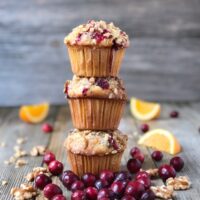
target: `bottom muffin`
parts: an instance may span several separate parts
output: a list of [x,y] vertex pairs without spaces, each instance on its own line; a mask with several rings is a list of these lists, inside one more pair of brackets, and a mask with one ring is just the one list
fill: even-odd
[[128,138],[127,135],[123,135],[119,130],[107,132],[103,131],[96,131],[86,130],[82,131],[74,129],[69,135],[65,141],[64,145],[66,149],[67,154],[67,158],[73,172],[77,174],[78,176],[82,176],[83,174],[88,172],[92,173],[96,175],[101,171],[106,169],[114,171],[119,171],[122,155],[126,147]]

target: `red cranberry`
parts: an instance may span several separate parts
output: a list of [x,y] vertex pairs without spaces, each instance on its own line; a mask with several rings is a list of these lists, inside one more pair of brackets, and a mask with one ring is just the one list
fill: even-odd
[[151,185],[151,181],[150,178],[146,177],[142,177],[138,179],[137,180],[137,181],[143,184],[145,188],[145,189],[149,189]]
[[98,190],[94,187],[90,187],[86,188],[86,197],[88,200],[92,200],[97,199]]
[[96,176],[91,173],[87,173],[83,175],[82,178],[83,181],[86,187],[93,186],[94,186],[96,180]]
[[66,197],[60,194],[59,194],[55,196],[51,199],[54,200],[67,200]]
[[95,182],[95,186],[98,190],[108,187],[109,185],[108,181],[104,180],[100,180],[102,179],[98,180]]
[[127,195],[123,196],[121,200],[135,200],[135,198],[130,195]]
[[130,150],[130,154],[134,159],[134,157],[136,153],[140,153],[141,152],[139,148],[138,147],[134,147]]
[[35,179],[35,184],[36,188],[43,190],[43,188],[47,185],[52,182],[51,178],[47,176],[44,174],[39,174]]
[[110,190],[106,188],[102,189],[98,192],[97,199],[100,200],[104,198],[109,198],[110,196]]
[[44,123],[42,126],[42,131],[45,133],[51,133],[53,130],[53,126],[48,123]]
[[88,89],[89,88],[83,88],[82,93],[85,97],[86,96]]
[[147,124],[141,124],[140,128],[143,133],[146,133],[149,129],[149,125]]
[[79,190],[75,191],[73,194],[72,192],[71,199],[72,200],[85,200],[85,192],[81,190]]
[[48,166],[50,172],[54,175],[58,175],[62,173],[63,169],[63,164],[60,162],[56,160],[55,160],[51,162],[50,162]]
[[71,191],[73,192],[77,190],[84,190],[84,183],[82,181],[78,180],[74,182],[71,186]]
[[153,160],[157,161],[161,161],[163,157],[163,153],[160,151],[155,151],[153,152],[152,152],[151,156]]
[[103,89],[108,89],[109,88],[109,84],[107,80],[105,79],[99,78],[96,82],[97,85]]
[[62,189],[61,191],[60,187],[55,184],[49,183],[51,184],[46,185],[44,188],[43,192],[45,197],[49,199],[52,199],[55,195],[62,194]]
[[173,111],[170,113],[170,117],[173,118],[178,118],[179,116],[179,115],[178,111]]
[[131,179],[131,175],[126,171],[120,171],[122,172],[118,172],[115,177],[114,181],[119,181],[130,180]]
[[108,170],[105,170],[101,171],[101,172],[99,176],[101,180],[105,180],[109,183],[111,183],[114,179],[114,173],[112,171]]
[[43,162],[47,164],[48,166],[48,164],[56,159],[54,154],[51,152],[47,152],[44,154],[43,161]]
[[103,33],[96,32],[94,34],[93,32],[92,38],[96,40],[98,44],[99,43],[105,38],[102,34]]
[[113,146],[114,149],[117,150],[120,148],[118,146],[115,139],[111,136],[108,141],[109,141],[110,145]]
[[129,159],[127,163],[127,167],[130,173],[137,173],[140,169],[142,165],[140,161],[136,159],[132,158],[133,159]]
[[79,180],[78,176],[73,173],[73,172],[69,170],[64,172],[63,173],[61,177],[61,180],[64,186],[69,190],[71,189],[71,185],[76,181]]
[[140,153],[136,153],[134,156],[134,158],[138,160],[142,163],[143,163],[145,158],[143,153],[139,152]]
[[135,199],[140,199],[141,195],[144,193],[145,189],[144,185],[142,183],[135,181],[131,181],[127,186],[125,192],[125,194],[133,196]]
[[158,171],[159,175],[164,181],[169,178],[172,177],[174,178],[176,176],[176,172],[173,167],[169,166],[171,165],[163,164],[165,165],[160,166]]
[[175,157],[170,160],[170,165],[173,166],[173,167],[178,173],[184,166],[184,162],[182,158],[178,156]]
[[113,182],[111,186],[111,190],[114,192],[115,196],[119,198],[120,197],[123,195],[125,187],[125,185],[122,185],[124,184],[120,181],[115,181],[117,182]]
[[148,189],[150,190],[146,190],[142,195],[140,199],[141,200],[154,200],[155,199],[155,195],[152,190]]
[[135,178],[137,179],[144,178],[150,178],[149,174],[145,171],[141,171],[137,173]]

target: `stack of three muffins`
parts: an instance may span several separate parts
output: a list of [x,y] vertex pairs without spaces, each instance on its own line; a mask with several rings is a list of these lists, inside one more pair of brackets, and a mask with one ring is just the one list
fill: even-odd
[[117,76],[119,71],[122,59],[126,48],[129,44],[129,40],[127,34],[116,27],[111,23],[108,24],[103,21],[92,21],[76,27],[69,35],[65,37],[64,42],[68,49],[72,70],[75,75],[72,80],[66,82],[64,89],[69,103],[73,124],[75,128],[68,136],[64,144],[67,151],[67,157],[72,169],[77,175],[81,176],[85,173],[89,172],[97,175],[101,170],[108,169],[114,171],[118,171],[120,167],[121,158],[127,143],[127,136],[122,134],[119,130],[117,130],[127,98],[126,92],[122,82]]

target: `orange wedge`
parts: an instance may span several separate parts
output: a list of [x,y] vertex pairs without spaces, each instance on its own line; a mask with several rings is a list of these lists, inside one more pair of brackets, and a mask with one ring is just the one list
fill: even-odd
[[161,108],[160,104],[151,102],[149,102],[134,98],[133,96],[130,100],[130,109],[132,114],[135,118],[139,120],[146,121],[154,119],[158,117],[159,117]]
[[146,147],[151,147],[161,151],[163,151],[173,155],[179,153],[181,150],[181,146],[175,136],[170,132],[166,130],[162,129],[155,129],[148,132],[139,139],[138,144],[148,146]]
[[38,123],[44,120],[47,116],[49,112],[49,104],[47,103],[40,103],[42,104],[29,105],[25,105],[20,107],[19,114],[20,119],[25,122],[34,123]]

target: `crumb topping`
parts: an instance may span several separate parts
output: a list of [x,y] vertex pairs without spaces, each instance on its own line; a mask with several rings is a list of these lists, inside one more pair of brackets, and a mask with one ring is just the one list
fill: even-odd
[[71,33],[70,33],[65,37],[64,42],[65,44],[74,45],[79,45],[92,46],[96,45],[105,47],[109,47],[111,46],[115,49],[124,48],[129,46],[129,39],[127,34],[112,23],[105,23],[107,22],[101,20],[99,21],[90,20],[85,24],[83,24],[78,26],[73,29]]
[[128,139],[126,135],[124,135],[118,130],[112,132],[96,131],[87,130],[81,131],[74,129],[69,135],[66,140],[64,145],[67,149],[68,150],[76,154],[91,155],[101,155],[114,154],[122,151],[126,148],[127,140]]
[[127,98],[126,92],[123,84],[122,80],[116,77],[98,78],[91,77],[89,78],[83,77],[79,77],[75,75],[74,75],[72,80],[70,80],[66,81],[64,88],[64,92],[67,96],[72,98],[75,97],[91,97],[102,98],[117,99],[121,99],[126,100]]

